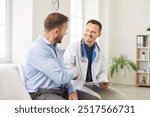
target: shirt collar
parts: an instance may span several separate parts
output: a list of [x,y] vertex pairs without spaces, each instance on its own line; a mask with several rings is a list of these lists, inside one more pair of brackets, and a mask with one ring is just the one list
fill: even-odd
[[54,45],[52,44],[47,40],[48,39],[43,36],[44,35],[39,35],[39,37],[38,38],[45,43],[49,45]]
[[[84,57],[88,58],[87,55],[85,48],[84,38],[83,40],[82,38],[81,43],[81,47],[82,49],[80,50],[83,51],[83,55]],[[93,62],[96,56],[96,41],[95,44],[93,46],[92,58],[92,62]],[[81,53],[82,53],[82,52],[81,52]]]

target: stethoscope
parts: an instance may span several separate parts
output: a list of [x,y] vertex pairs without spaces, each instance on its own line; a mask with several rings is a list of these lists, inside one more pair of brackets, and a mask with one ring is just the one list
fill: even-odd
[[[81,51],[81,62],[82,62],[86,63],[87,61],[86,57],[84,55],[84,43],[82,38],[81,40],[80,44],[81,43],[80,47]],[[98,47],[98,53],[100,50],[100,48],[98,44],[96,43],[98,42],[95,42],[97,49]]]

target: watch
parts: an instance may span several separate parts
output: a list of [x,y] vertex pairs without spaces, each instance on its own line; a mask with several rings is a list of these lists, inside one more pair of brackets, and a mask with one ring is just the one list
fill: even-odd
[[59,0],[49,0],[50,2],[50,4],[52,8],[54,11],[58,11],[59,9]]

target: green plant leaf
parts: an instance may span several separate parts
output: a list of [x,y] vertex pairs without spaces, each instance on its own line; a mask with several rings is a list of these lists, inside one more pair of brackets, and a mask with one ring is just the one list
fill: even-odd
[[147,31],[150,31],[150,27],[149,28],[148,26]]

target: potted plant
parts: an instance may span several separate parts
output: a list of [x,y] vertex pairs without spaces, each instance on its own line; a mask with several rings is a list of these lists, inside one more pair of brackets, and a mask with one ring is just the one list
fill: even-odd
[[147,31],[150,31],[150,27],[149,28],[148,26]]
[[112,59],[112,63],[110,67],[110,73],[111,79],[113,77],[114,73],[118,73],[119,71],[124,69],[125,68],[126,68],[130,71],[131,68],[132,70],[136,71],[136,64],[132,61],[127,58],[127,56],[123,55],[118,56],[120,57],[115,57]]

